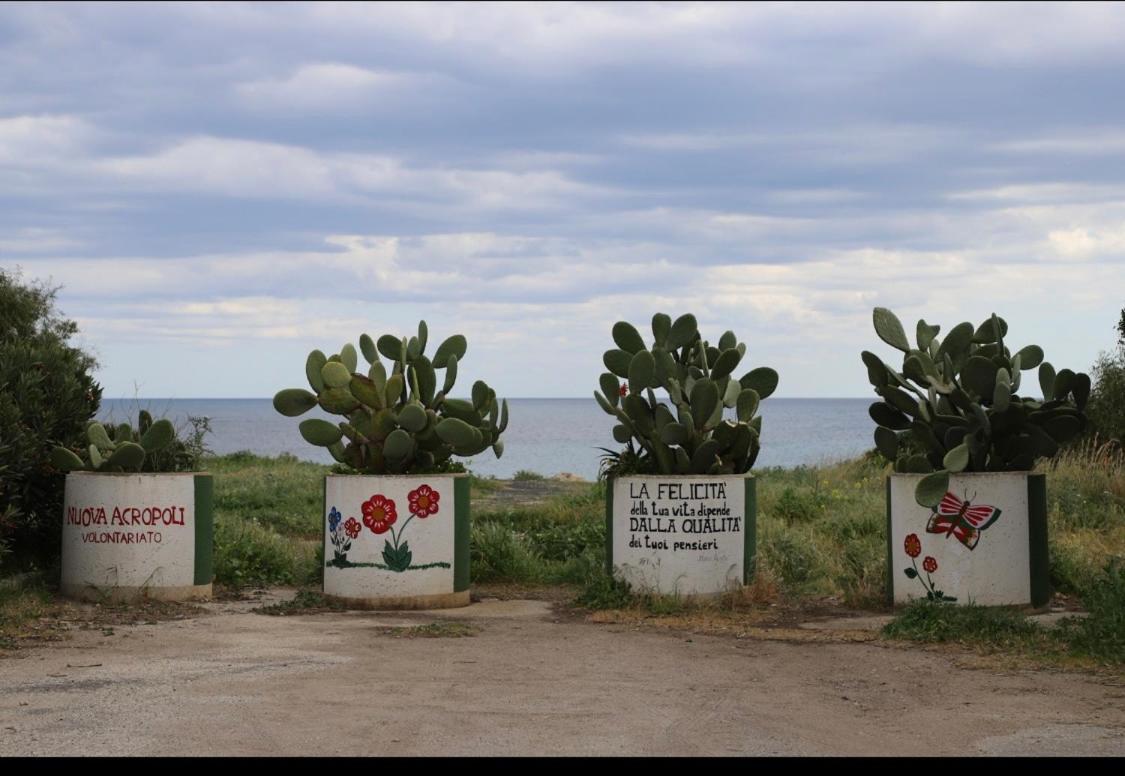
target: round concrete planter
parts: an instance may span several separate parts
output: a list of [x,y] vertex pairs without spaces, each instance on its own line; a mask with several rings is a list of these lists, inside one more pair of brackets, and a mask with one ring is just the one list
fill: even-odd
[[756,489],[752,474],[735,475],[661,475],[629,476],[610,479],[607,490],[607,571],[639,592],[687,596],[716,596],[747,584],[753,575],[756,549]]
[[387,609],[424,609],[466,606],[470,603],[469,577],[470,481],[465,473],[421,476],[329,475],[324,481],[324,596],[356,608]]
[[916,598],[940,597],[950,603],[988,605],[1045,606],[1049,599],[1046,488],[1045,475],[1026,472],[953,474],[946,497],[936,510],[916,504],[914,490],[923,475],[897,474],[887,477],[888,565],[888,599],[897,606]]
[[213,544],[212,481],[210,474],[192,473],[157,474],[73,472],[67,475],[63,521],[61,589],[64,595],[89,600],[131,601],[144,598],[168,601],[209,599],[212,591],[212,548]]

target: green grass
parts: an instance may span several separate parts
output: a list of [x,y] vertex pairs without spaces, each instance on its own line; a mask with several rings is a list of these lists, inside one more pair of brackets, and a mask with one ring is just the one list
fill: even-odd
[[933,643],[954,643],[986,653],[1054,661],[1067,660],[1113,666],[1125,665],[1125,563],[1111,561],[1082,598],[1089,616],[1066,618],[1054,629],[1045,628],[1028,619],[1024,613],[1013,609],[970,605],[956,606],[919,600],[903,609],[883,630],[885,638]]
[[884,464],[870,455],[828,466],[790,469],[770,468],[757,472],[759,573],[774,581],[785,595],[796,598],[837,597],[850,606],[881,607],[886,583]]
[[[884,608],[886,578],[884,478],[888,469],[876,455],[870,454],[851,460],[825,466],[758,470],[758,578],[761,586],[792,602],[831,598],[858,608]],[[288,457],[268,458],[242,453],[209,459],[207,468],[216,475],[216,581],[233,586],[274,584],[317,585],[320,579],[320,497],[325,467]],[[604,484],[593,484],[534,506],[474,508],[471,538],[471,573],[473,583],[568,584],[581,588],[583,605],[604,609],[638,600],[604,574]],[[1104,587],[1106,562],[1125,558],[1125,464],[1104,447],[1075,447],[1047,466],[1052,587],[1083,598]],[[493,493],[505,486],[500,480],[472,476],[472,492],[477,495]],[[536,479],[534,473],[524,472],[522,479]]]
[[315,584],[320,580],[322,542],[321,535],[323,479],[328,467],[302,461],[289,455],[270,458],[243,452],[207,458],[204,466],[214,477],[215,530],[214,549],[216,582],[230,587]]
[[395,638],[460,638],[476,636],[480,632],[479,628],[469,624],[451,621],[440,621],[422,625],[412,626],[385,626],[375,629],[378,634]]
[[883,628],[883,633],[887,638],[932,643],[956,643],[988,646],[998,650],[1026,649],[1033,644],[1041,646],[1045,641],[1045,630],[1028,619],[1025,614],[1014,609],[968,605],[955,606],[923,600],[919,600],[903,608],[893,621]]
[[300,589],[292,599],[255,608],[253,612],[270,616],[288,616],[313,613],[324,611],[338,611],[347,609],[347,605],[328,600],[319,590]]
[[0,650],[13,649],[17,647],[21,633],[24,626],[48,614],[52,607],[52,594],[40,575],[19,575],[0,579]]
[[[1081,598],[1092,616],[1070,622],[1048,634],[1008,611],[965,607],[909,607],[897,618],[887,635],[893,638],[967,643],[986,650],[1051,654],[1119,664],[1125,657],[1125,461],[1105,446],[1076,446],[1042,469],[1047,471],[1052,587]],[[872,453],[852,460],[824,466],[758,470],[758,568],[753,601],[780,599],[798,603],[831,598],[856,608],[885,608],[885,464]],[[215,477],[215,581],[233,587],[285,584],[318,589],[322,575],[322,482],[329,468],[287,456],[271,458],[241,453],[208,458],[205,466]],[[604,484],[594,483],[533,506],[474,508],[471,538],[471,578],[474,583],[576,586],[579,604],[594,609],[641,607],[653,613],[676,614],[684,604],[669,598],[638,596],[604,571],[605,534]],[[47,611],[51,595],[44,583],[0,583],[0,643]],[[474,495],[492,494],[506,486],[500,480],[471,476]],[[319,602],[308,597],[288,606],[288,612],[316,608]],[[521,479],[537,479],[534,473],[525,472]]]
[[540,506],[500,509],[473,514],[471,538],[471,577],[474,582],[502,582],[522,584],[583,584],[604,565],[605,525],[604,485],[593,484],[587,489],[571,495],[557,496]]
[[537,481],[546,480],[545,476],[537,472],[529,470],[520,469],[514,473],[512,479],[516,481]]
[[301,460],[289,455],[270,458],[243,452],[208,458],[204,466],[214,477],[215,488],[214,503],[217,515],[221,517],[235,516],[240,520],[267,527],[279,534],[285,536],[319,540],[321,529],[321,505],[324,477],[329,467]]
[[1125,663],[1125,562],[1118,560],[1111,562],[1083,596],[1083,603],[1090,616],[1085,618],[1066,620],[1058,631],[1058,637],[1065,641],[1071,653],[1102,661],[1119,664]]

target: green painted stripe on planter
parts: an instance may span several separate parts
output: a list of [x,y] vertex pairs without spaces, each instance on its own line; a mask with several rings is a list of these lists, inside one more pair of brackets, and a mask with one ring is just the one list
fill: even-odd
[[747,476],[744,481],[745,488],[744,501],[744,579],[743,584],[749,584],[753,577],[756,569],[756,479],[752,476]]
[[318,573],[321,577],[322,587],[322,593],[324,590],[325,565],[328,559],[327,556],[328,550],[327,545],[328,541],[326,527],[326,523],[328,511],[327,498],[327,484],[328,478],[326,475],[322,480],[322,509],[320,517],[320,529],[322,540],[322,550],[320,560]]
[[606,483],[606,530],[605,545],[606,573],[611,576],[613,575],[613,504],[614,482],[614,478],[607,478]]
[[194,478],[194,515],[195,537],[194,564],[194,585],[209,585],[213,579],[213,541],[214,529],[213,506],[213,477],[207,474],[196,474]]
[[460,592],[469,589],[470,583],[470,539],[471,525],[470,510],[471,488],[469,476],[453,477],[455,510],[454,537],[454,592]]
[[886,596],[888,605],[893,607],[895,598],[894,591],[894,581],[892,547],[892,497],[891,476],[886,476],[885,481],[886,523]]
[[1028,495],[1028,525],[1030,560],[1030,578],[1031,602],[1034,607],[1046,606],[1050,598],[1046,477],[1044,473],[1029,474],[1027,479]]

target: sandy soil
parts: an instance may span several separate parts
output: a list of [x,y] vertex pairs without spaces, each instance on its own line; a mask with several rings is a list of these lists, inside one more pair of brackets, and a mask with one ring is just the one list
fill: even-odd
[[464,609],[421,613],[331,612],[275,617],[252,613],[253,601],[217,602],[191,618],[78,631],[67,641],[21,650],[0,662],[0,755],[820,755],[1125,755],[1125,688],[1113,679],[1054,672],[965,669],[954,656],[878,643],[803,643],[703,635],[592,622],[556,614],[550,601],[487,600]]

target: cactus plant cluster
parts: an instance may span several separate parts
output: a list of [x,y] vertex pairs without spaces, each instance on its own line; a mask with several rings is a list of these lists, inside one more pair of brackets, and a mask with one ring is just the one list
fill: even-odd
[[[879,451],[895,465],[896,472],[925,474],[914,495],[920,505],[932,508],[947,491],[950,473],[1030,470],[1038,458],[1056,456],[1061,444],[1081,434],[1086,424],[1084,409],[1091,390],[1090,376],[1067,369],[1056,371],[1039,346],[1029,345],[1013,353],[1005,344],[1008,323],[994,314],[977,327],[966,321],[957,325],[939,340],[940,327],[918,320],[915,346],[911,344],[898,318],[887,308],[874,308],[873,325],[881,340],[904,353],[903,369],[898,373],[869,351],[861,353],[872,385],[882,401],[872,404],[868,412],[877,425],[874,438]],[[1019,395],[1022,372],[1037,368],[1042,400]]]
[[[427,473],[449,469],[452,455],[473,456],[491,447],[498,459],[504,450],[501,435],[508,425],[508,402],[498,401],[494,390],[481,380],[473,383],[470,400],[449,398],[468,345],[463,335],[452,335],[440,344],[431,360],[425,353],[428,337],[426,322],[421,321],[416,336],[398,338],[389,334],[374,339],[364,333],[359,340],[359,353],[349,342],[331,357],[315,349],[306,360],[306,375],[311,391],[296,387],[278,392],[273,401],[276,411],[292,418],[317,406],[329,413],[345,417],[339,424],[317,418],[302,420],[298,428],[306,442],[327,448],[336,460],[355,472],[370,474],[403,473]],[[368,365],[364,374],[357,371],[360,353]],[[439,390],[437,370],[445,370]]]
[[[733,374],[745,357],[746,347],[731,330],[724,333],[715,347],[701,338],[694,315],[686,314],[673,321],[667,314],[657,313],[652,320],[653,343],[650,349],[636,328],[623,320],[613,326],[612,335],[617,348],[606,351],[602,360],[609,371],[600,376],[600,389],[593,394],[603,410],[618,420],[612,432],[616,441],[629,445],[630,467],[638,473],[685,474],[727,474],[747,472],[753,465],[760,450],[761,417],[756,414],[761,401],[773,393],[779,380],[776,371],[767,367],[756,368],[735,379]],[[654,392],[662,388],[671,404],[659,400]],[[735,419],[724,418],[725,409],[734,410]],[[638,453],[632,445],[635,439],[641,449]],[[612,454],[622,464],[621,454]]]
[[176,441],[176,431],[171,421],[164,419],[154,421],[150,413],[142,409],[139,413],[137,429],[127,422],[115,426],[93,421],[87,425],[86,434],[89,444],[85,451],[86,461],[69,448],[59,446],[52,450],[50,460],[55,467],[64,472],[76,471],[117,472],[170,471],[178,470],[173,458],[161,457],[161,453],[169,449]]

